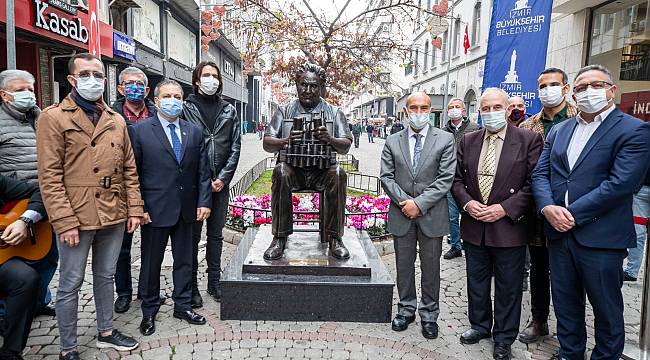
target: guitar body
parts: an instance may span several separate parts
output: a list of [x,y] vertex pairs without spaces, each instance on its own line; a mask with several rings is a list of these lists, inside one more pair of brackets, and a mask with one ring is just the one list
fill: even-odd
[[[36,261],[45,257],[49,252],[52,245],[52,229],[50,225],[47,221],[42,220],[33,225],[33,229],[35,237],[35,242],[31,239],[27,239],[17,246],[11,246],[0,241],[0,265],[15,257],[30,261]],[[26,199],[8,204],[0,211],[0,234],[12,223],[18,220],[27,209],[29,200]]]

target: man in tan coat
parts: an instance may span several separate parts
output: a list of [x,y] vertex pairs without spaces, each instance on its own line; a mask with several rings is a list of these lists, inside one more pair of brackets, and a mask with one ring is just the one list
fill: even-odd
[[52,225],[59,238],[60,274],[56,305],[61,350],[60,359],[79,359],[77,348],[77,317],[78,293],[84,279],[89,251],[93,250],[92,265],[94,299],[97,311],[97,347],[128,351],[138,347],[138,342],[113,328],[113,280],[125,226],[130,233],[136,230],[143,215],[143,207],[134,157],[124,120],[104,103],[102,98],[105,80],[104,67],[99,59],[89,54],[78,54],[70,59],[68,80],[74,89],[61,103],[47,108],[40,116],[37,134],[38,172],[42,196]]

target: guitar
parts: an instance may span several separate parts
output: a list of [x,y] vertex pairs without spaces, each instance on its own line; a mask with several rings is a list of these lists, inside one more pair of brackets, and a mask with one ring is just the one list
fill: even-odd
[[[45,257],[50,251],[52,244],[52,229],[50,225],[47,221],[42,220],[33,225],[33,236],[20,244],[15,246],[9,245],[0,240],[0,265],[15,257],[30,261],[36,261]],[[18,220],[27,209],[29,200],[25,199],[9,203],[0,209],[0,238],[6,227]]]

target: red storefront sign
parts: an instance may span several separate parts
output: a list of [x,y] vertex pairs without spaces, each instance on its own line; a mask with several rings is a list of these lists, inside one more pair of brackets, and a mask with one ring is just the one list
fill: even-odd
[[636,117],[644,121],[650,121],[650,91],[641,91],[639,92],[626,93],[621,95],[621,102],[619,108],[624,112],[631,115]]
[[[91,42],[91,23],[90,14],[78,10],[74,16],[51,4],[58,2],[55,0],[15,0],[15,20],[17,28],[76,47],[88,50]],[[100,37],[97,42],[101,50],[101,54],[108,57],[113,57],[112,38],[114,29],[109,25],[96,19],[95,31],[99,31]],[[0,21],[6,22],[6,7],[0,5]]]

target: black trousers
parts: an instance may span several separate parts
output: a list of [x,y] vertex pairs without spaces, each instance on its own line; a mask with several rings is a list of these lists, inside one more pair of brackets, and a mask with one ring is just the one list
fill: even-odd
[[344,232],[347,179],[347,175],[343,169],[338,166],[333,166],[327,169],[307,169],[295,167],[281,162],[274,167],[272,178],[272,195],[271,199],[272,215],[272,232],[274,236],[285,237],[293,233],[293,217],[292,192],[303,190],[323,191],[323,208],[324,214],[320,214],[325,231],[329,236],[342,237]]
[[[522,296],[521,286],[523,279],[526,246],[503,248],[473,245],[465,241],[463,245],[466,253],[467,287],[468,295],[468,314],[471,326],[482,334],[486,334],[492,331],[494,342],[499,343],[512,344],[517,336],[520,320]],[[495,289],[494,293],[494,312],[492,311],[491,288],[491,273],[494,272]]]
[[35,311],[37,303],[37,297],[39,289],[39,282],[40,278],[37,272],[23,261],[18,259],[12,259],[0,266],[0,295],[7,296],[5,299],[4,336],[3,350],[15,353],[21,353],[26,345]]
[[[132,284],[131,265],[132,260],[131,255],[131,250],[133,237],[133,233],[124,232],[122,245],[117,263],[115,277],[115,287],[117,296],[126,296],[131,297],[133,292]],[[138,290],[138,294],[141,294],[141,288],[139,285]]]
[[531,311],[533,319],[540,322],[547,322],[550,310],[550,277],[548,248],[544,246],[536,246],[528,245],[530,256],[530,282],[531,304]]
[[[229,194],[228,187],[224,187],[221,192],[213,192],[212,197],[211,216],[205,221],[207,229],[207,237],[206,256],[208,279],[208,287],[213,287],[219,284],[221,269],[221,259],[223,243],[223,229],[225,225],[228,210]],[[192,264],[192,286],[194,290],[198,290],[198,255],[199,243],[201,239],[201,234],[203,226],[203,222],[195,222],[194,225],[192,248],[193,257]]]
[[141,283],[142,311],[144,316],[156,316],[160,306],[160,274],[166,246],[169,238],[171,237],[171,241],[173,260],[173,281],[174,287],[172,296],[175,311],[186,311],[191,310],[191,293],[192,243],[193,223],[185,223],[180,219],[173,227],[154,227],[150,225],[142,226],[141,262],[140,285]]

